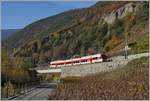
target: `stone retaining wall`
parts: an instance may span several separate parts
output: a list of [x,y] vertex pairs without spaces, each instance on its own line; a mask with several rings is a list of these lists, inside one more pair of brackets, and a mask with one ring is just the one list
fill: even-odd
[[125,61],[124,56],[118,56],[111,59],[114,60],[110,62],[96,63],[90,64],[78,65],[72,66],[62,67],[61,70],[61,77],[76,76],[83,76],[96,73],[109,71],[113,69],[120,68],[124,66],[130,61],[134,59],[146,56],[149,56],[149,53],[144,53],[140,54],[132,55],[128,56],[128,60],[126,60]]

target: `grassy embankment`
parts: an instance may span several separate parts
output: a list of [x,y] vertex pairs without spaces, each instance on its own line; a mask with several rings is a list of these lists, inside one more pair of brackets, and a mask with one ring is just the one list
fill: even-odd
[[68,78],[64,78],[62,83],[59,84],[56,90],[53,94],[49,96],[49,99],[84,99],[88,100],[101,99],[127,99],[138,99],[136,100],[143,99],[148,99],[149,92],[149,88],[148,84],[149,84],[148,78],[149,68],[148,63],[149,65],[148,58],[149,57],[145,57],[143,58],[137,59],[130,62],[123,68],[117,69],[110,72],[102,73],[97,74],[83,77],[78,78],[72,77]]

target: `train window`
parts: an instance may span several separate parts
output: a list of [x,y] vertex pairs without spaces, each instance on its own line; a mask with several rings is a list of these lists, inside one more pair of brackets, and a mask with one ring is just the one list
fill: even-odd
[[99,57],[94,57],[93,60],[97,60],[98,58]]
[[106,59],[107,59],[107,57],[104,53],[103,55],[102,53],[101,58]]
[[68,62],[65,64],[72,64],[72,62]]
[[79,61],[76,61],[76,63],[79,63]]
[[79,61],[73,61],[73,63],[79,63]]
[[81,60],[81,62],[87,62],[87,60]]

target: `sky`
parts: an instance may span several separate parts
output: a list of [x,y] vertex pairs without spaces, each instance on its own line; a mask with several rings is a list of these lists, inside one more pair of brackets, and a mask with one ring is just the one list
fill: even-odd
[[19,29],[24,27],[29,24],[41,19],[47,17],[63,12],[72,9],[79,8],[83,8],[88,7],[95,4],[97,2],[95,1],[19,1],[3,1],[2,4],[2,15],[1,13],[2,19],[2,29]]

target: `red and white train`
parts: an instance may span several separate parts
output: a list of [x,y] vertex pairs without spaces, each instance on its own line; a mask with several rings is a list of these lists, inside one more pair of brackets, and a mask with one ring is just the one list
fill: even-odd
[[86,56],[78,58],[69,59],[65,60],[61,60],[55,61],[50,62],[50,68],[60,67],[74,65],[87,64],[92,63],[96,63],[100,62],[107,61],[107,56],[103,54],[96,54],[94,55]]

